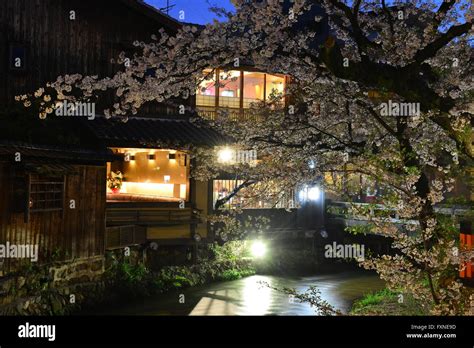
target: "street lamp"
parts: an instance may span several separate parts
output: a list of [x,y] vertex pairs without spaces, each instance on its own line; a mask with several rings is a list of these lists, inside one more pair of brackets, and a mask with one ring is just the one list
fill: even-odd
[[252,243],[251,250],[252,255],[256,258],[260,258],[264,256],[266,253],[267,249],[265,244],[261,241],[257,240]]
[[308,189],[308,193],[307,195],[309,200],[316,201],[318,201],[320,197],[320,188],[317,186],[315,186]]
[[300,201],[304,202],[309,201],[313,201],[315,202],[319,200],[321,196],[321,191],[319,187],[317,186],[307,187],[309,186],[305,186],[300,190],[299,195],[299,197]]

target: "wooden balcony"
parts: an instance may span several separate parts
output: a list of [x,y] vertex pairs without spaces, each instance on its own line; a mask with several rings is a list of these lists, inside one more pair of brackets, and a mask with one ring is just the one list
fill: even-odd
[[179,229],[181,225],[190,225],[197,224],[201,222],[195,209],[189,208],[178,208],[176,203],[162,202],[145,202],[135,203],[129,202],[127,203],[108,203],[106,211],[106,225],[105,248],[109,250],[147,243],[148,238],[149,228],[164,227],[175,226]]
[[215,121],[219,119],[219,117],[225,117],[233,121],[241,121],[258,120],[258,117],[252,109],[229,108],[225,108],[207,107],[199,106],[196,110],[199,116],[203,118],[208,120]]

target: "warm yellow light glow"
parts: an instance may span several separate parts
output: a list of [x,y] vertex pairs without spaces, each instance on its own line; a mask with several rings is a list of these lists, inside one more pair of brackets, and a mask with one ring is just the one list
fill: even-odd
[[[178,155],[176,152],[177,151],[170,151],[168,156],[169,162],[170,164],[174,164],[176,163],[176,159]],[[170,158],[170,157],[174,157],[175,158]],[[173,156],[170,156],[171,155]]]
[[124,153],[125,157],[125,161],[130,163],[135,162],[135,153],[127,152]]
[[266,80],[267,84],[266,86],[266,90],[267,100],[272,93],[272,92],[275,93],[280,94],[284,94],[285,82],[285,81],[284,77],[280,76],[267,74],[267,78]]
[[262,93],[260,85],[255,85],[255,92],[256,96],[258,99],[262,99]]
[[233,150],[227,147],[218,151],[218,161],[222,163],[228,163],[232,161],[233,155]]
[[180,184],[180,198],[185,199],[186,199],[186,197],[187,185],[183,184]]
[[174,197],[174,184],[145,183],[131,182],[124,182],[121,189],[121,193],[137,194],[158,196],[163,197],[170,197],[170,198]]
[[227,71],[221,72],[220,77],[221,80],[229,80],[237,78],[239,78],[241,74],[241,72],[237,70],[230,70],[232,71]]
[[283,83],[281,82],[274,82],[272,83],[274,87],[275,85],[274,89],[275,87],[279,92],[283,92]]
[[[189,180],[188,175],[189,162],[180,166],[181,158],[185,153],[174,149],[155,149],[115,148],[116,152],[135,156],[134,161],[125,159],[123,163],[114,163],[110,165],[108,171],[120,169],[123,173],[125,178],[120,193],[125,194],[147,195],[178,199],[182,198],[186,199],[189,193]],[[169,157],[175,157],[175,160],[169,160]]]

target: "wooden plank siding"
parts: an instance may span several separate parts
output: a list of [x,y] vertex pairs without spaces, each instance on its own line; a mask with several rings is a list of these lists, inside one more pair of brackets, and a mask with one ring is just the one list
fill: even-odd
[[[104,254],[105,218],[105,191],[106,170],[105,166],[74,165],[75,172],[66,176],[63,211],[32,212],[28,223],[25,222],[24,213],[15,213],[11,211],[11,173],[8,163],[0,163],[0,244],[4,245],[8,242],[12,244],[38,244],[40,249],[40,261],[46,261],[56,252],[60,252],[60,260],[70,260],[76,258],[85,258]],[[5,273],[12,271],[21,263],[17,260],[5,259],[4,265],[0,269]],[[76,209],[70,209],[70,200],[75,200]]]
[[[111,63],[111,59],[117,59],[120,52],[125,51],[130,55],[135,52],[134,40],[151,42],[151,34],[157,34],[162,27],[171,34],[179,27],[178,23],[164,17],[160,21],[160,15],[150,10],[139,11],[136,7],[142,9],[144,5],[135,4],[132,0],[1,0],[0,8],[0,103],[13,104],[15,95],[30,93],[61,76],[67,74],[97,75],[101,78],[112,75],[123,68],[122,64]],[[25,71],[12,71],[9,66],[9,49],[11,44],[19,44],[25,47],[26,51]],[[145,105],[139,115],[177,115],[177,108],[155,103]],[[70,11],[75,11],[76,19],[70,21]],[[111,95],[106,102],[111,101]]]

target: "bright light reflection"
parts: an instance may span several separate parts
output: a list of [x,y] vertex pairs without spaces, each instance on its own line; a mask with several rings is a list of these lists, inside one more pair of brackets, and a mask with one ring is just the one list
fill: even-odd
[[268,277],[262,276],[253,276],[244,279],[244,284],[243,289],[242,298],[244,309],[244,313],[241,315],[264,315],[268,313],[272,300],[272,290],[268,287],[259,282],[264,281],[271,285],[271,281]]

